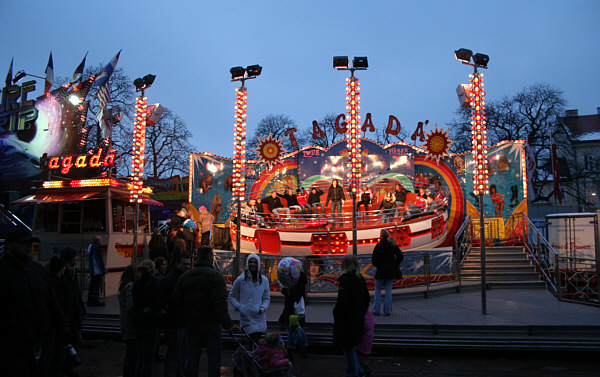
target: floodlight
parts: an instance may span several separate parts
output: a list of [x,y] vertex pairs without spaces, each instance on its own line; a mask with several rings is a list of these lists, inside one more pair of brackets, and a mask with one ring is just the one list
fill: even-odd
[[333,59],[333,68],[336,69],[345,69],[349,68],[349,61],[348,56],[334,56]]
[[364,69],[368,68],[368,62],[367,57],[354,57],[353,62],[353,68],[360,69]]
[[149,88],[153,83],[156,77],[156,75],[148,74],[143,78],[145,86],[145,88]]
[[469,63],[472,55],[473,55],[473,52],[468,49],[462,48],[460,49],[455,51],[455,54],[456,60],[461,61],[465,63]]
[[144,89],[145,85],[144,81],[142,78],[138,78],[134,80],[133,84],[134,84],[136,88],[136,92],[138,92]]
[[20,80],[27,75],[24,70],[19,70],[15,75],[13,79],[13,83],[15,84]]
[[473,56],[473,61],[475,64],[476,65],[482,67],[487,67],[487,65],[489,61],[489,56],[484,54],[478,53],[474,55]]
[[239,66],[235,66],[237,67],[232,67],[230,70],[231,76],[232,74],[232,80],[240,79],[244,77],[246,73],[246,71],[243,67]]
[[252,66],[248,66],[246,70],[247,72],[248,77],[255,77],[260,75],[262,71],[262,67],[258,65],[250,65]]

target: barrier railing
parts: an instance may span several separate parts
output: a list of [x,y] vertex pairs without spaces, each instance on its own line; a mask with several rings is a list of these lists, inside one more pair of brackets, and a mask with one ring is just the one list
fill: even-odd
[[[427,297],[431,284],[438,283],[453,282],[456,260],[453,256],[453,251],[448,249],[439,249],[435,250],[416,250],[403,252],[404,260],[401,265],[402,279],[394,280],[394,287],[403,287],[422,286],[424,289],[423,294]],[[298,256],[293,258],[300,260],[303,266],[303,270],[307,272],[309,292],[337,292],[337,278],[341,270],[342,255],[320,255],[318,256]],[[272,289],[278,289],[277,271],[278,263],[285,256],[265,254],[260,254],[263,271],[271,283]],[[221,271],[230,282],[231,282],[234,253],[226,251],[216,251],[215,256],[215,267]],[[376,268],[371,265],[371,255],[358,255],[359,264],[369,287],[373,287]],[[240,265],[245,266],[244,257]]]
[[559,300],[572,302],[585,303],[596,306],[600,306],[600,270],[599,261],[595,259],[590,259],[567,257],[556,256],[556,260],[555,265],[560,267],[555,270],[555,279],[557,287],[557,295]]
[[512,216],[508,223],[513,235],[512,239],[516,242],[521,241],[533,263],[547,285],[548,290],[560,300],[600,306],[600,260],[566,257],[559,255],[546,239],[543,234],[533,223],[526,214],[521,213]]

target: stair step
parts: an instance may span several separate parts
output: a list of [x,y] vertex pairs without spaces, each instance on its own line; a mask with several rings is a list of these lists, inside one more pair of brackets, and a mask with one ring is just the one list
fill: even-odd
[[[489,281],[537,281],[540,279],[534,275],[526,275],[508,274],[496,275],[490,274],[486,274],[486,280]],[[462,275],[461,278],[463,280],[477,280],[477,281],[481,280],[481,275],[477,274],[471,274],[469,275]]]
[[[491,270],[496,271],[502,271],[508,273],[515,271],[525,271],[535,273],[535,269],[530,265],[509,265],[501,264],[503,265],[486,264],[486,270],[489,271]],[[469,271],[474,271],[479,272],[481,269],[479,264],[475,265],[464,265],[461,269],[462,272]]]
[[[492,253],[490,252],[486,252],[486,256],[505,257],[522,257],[526,258],[527,256],[528,255],[521,251],[519,252],[515,252],[511,253],[507,252],[496,252]],[[474,255],[478,256],[482,254],[479,251],[475,252],[473,250],[469,252],[467,256],[471,256]]]

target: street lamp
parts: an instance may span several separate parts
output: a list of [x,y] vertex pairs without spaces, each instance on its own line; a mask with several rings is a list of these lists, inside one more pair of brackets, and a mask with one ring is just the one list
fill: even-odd
[[47,78],[43,77],[27,73],[23,70],[19,70],[15,75],[13,79],[13,84],[15,84],[20,80],[26,76],[29,76],[37,78],[44,80]]
[[130,202],[135,203],[133,231],[132,260],[132,264],[135,264],[135,260],[137,252],[138,222],[139,222],[139,204],[142,200],[143,188],[143,179],[145,147],[145,137],[147,122],[147,97],[145,97],[145,90],[149,88],[153,83],[156,76],[150,74],[142,78],[135,79],[133,83],[136,88],[136,92],[141,92],[140,96],[135,99],[135,109],[132,160],[132,185],[130,191]]
[[486,290],[486,265],[485,242],[484,209],[483,200],[484,194],[489,194],[489,182],[488,159],[487,154],[488,150],[486,124],[484,81],[482,73],[478,73],[477,68],[487,69],[487,65],[489,61],[488,55],[478,53],[474,55],[471,50],[462,48],[455,51],[455,55],[456,59],[464,64],[474,67],[474,73],[469,75],[470,79],[470,86],[472,91],[471,98],[471,123],[472,145],[472,152],[474,164],[473,171],[473,180],[474,194],[479,196],[480,226],[481,262],[481,287],[482,313],[487,315]]
[[353,209],[353,254],[357,256],[357,212],[356,201],[361,182],[361,136],[359,128],[360,124],[360,88],[359,79],[353,75],[356,70],[365,70],[369,67],[367,57],[354,57],[353,62],[353,67],[349,68],[349,60],[347,56],[335,56],[333,59],[333,68],[339,70],[346,70],[351,72],[351,77],[346,79],[346,110],[349,127],[346,131],[347,148],[350,152],[347,162],[347,175],[350,186],[350,193],[352,197]]
[[245,191],[246,144],[246,126],[247,104],[247,89],[244,85],[246,80],[253,79],[259,76],[262,71],[262,67],[258,65],[252,65],[245,68],[238,66],[229,69],[232,76],[231,82],[241,81],[241,86],[235,89],[235,113],[234,136],[233,175],[233,196],[236,200],[237,206],[236,229],[236,246],[235,257],[233,263],[233,278],[235,279],[239,273],[241,241],[241,203],[244,199]]

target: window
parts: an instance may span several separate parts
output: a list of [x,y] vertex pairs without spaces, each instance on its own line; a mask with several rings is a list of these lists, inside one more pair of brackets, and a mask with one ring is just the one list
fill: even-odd
[[597,204],[597,191],[595,187],[587,187],[586,190],[586,200],[589,204],[593,204],[593,205]]
[[589,172],[593,172],[595,169],[596,164],[595,161],[595,157],[596,156],[587,154],[588,155],[584,155],[584,171]]
[[[135,204],[129,202],[124,200],[112,199],[113,232],[120,232],[133,233],[134,216],[135,208]],[[139,204],[138,228],[138,232],[149,233],[148,208],[148,204]]]
[[60,231],[62,233],[81,233],[81,202],[77,203],[62,203],[62,211]]
[[35,225],[35,230],[41,232],[58,232],[59,214],[59,203],[42,203],[37,205],[37,211]]
[[106,220],[105,199],[98,200],[90,200],[83,202],[84,213],[82,226],[83,228],[83,232],[106,232]]

